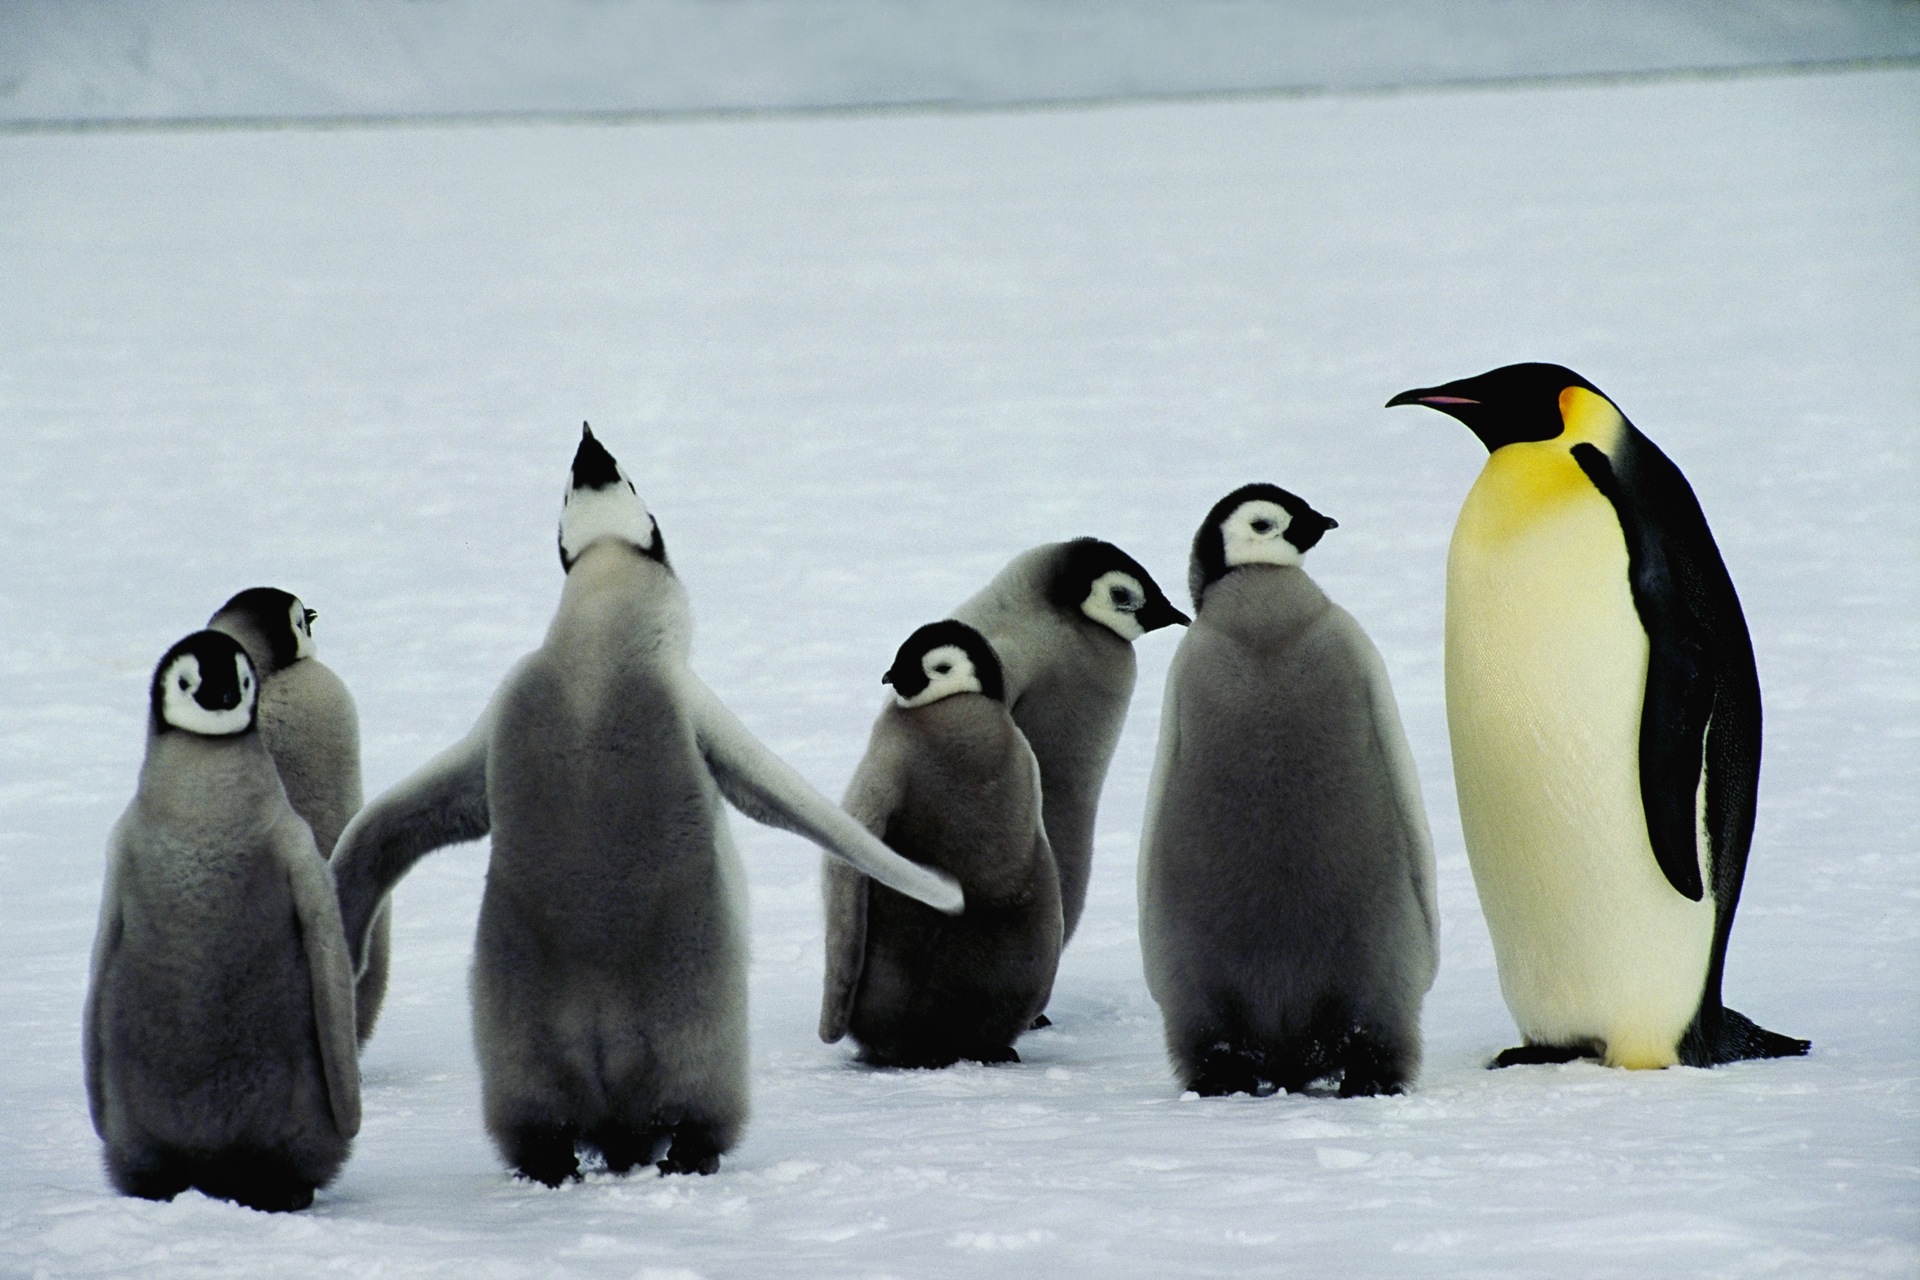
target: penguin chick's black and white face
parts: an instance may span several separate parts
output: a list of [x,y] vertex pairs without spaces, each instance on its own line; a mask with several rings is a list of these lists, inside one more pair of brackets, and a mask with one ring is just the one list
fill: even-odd
[[1299,566],[1305,552],[1314,547],[1329,529],[1338,527],[1337,521],[1320,513],[1296,495],[1270,484],[1258,483],[1243,486],[1216,503],[1197,533],[1193,547],[1192,586],[1196,609],[1206,588],[1235,568],[1251,565]]
[[915,709],[959,693],[976,693],[1004,702],[1004,683],[999,659],[988,642],[976,629],[951,619],[921,626],[900,646],[891,669],[881,679],[893,687],[897,706]]
[[619,464],[583,423],[583,434],[572,463],[569,486],[564,499],[558,534],[559,551],[563,568],[570,571],[574,563],[589,545],[602,538],[615,538],[626,542],[644,554],[665,563],[666,557],[657,525]]
[[1565,428],[1561,402],[1566,391],[1576,387],[1605,398],[1603,393],[1579,375],[1559,364],[1523,363],[1501,367],[1476,376],[1436,386],[1405,391],[1388,400],[1386,407],[1420,403],[1454,417],[1470,428],[1491,453],[1509,444],[1557,439]]
[[257,587],[242,591],[231,598],[213,615],[210,625],[223,619],[232,619],[251,629],[252,636],[265,643],[274,672],[316,654],[311,625],[317,614],[293,594],[277,588]]
[[1168,600],[1163,591],[1140,564],[1112,543],[1084,536],[1063,545],[1060,561],[1049,584],[1049,597],[1058,608],[1079,613],[1130,642],[1153,630],[1176,624],[1185,625],[1191,620]]
[[254,667],[240,643],[222,632],[200,631],[181,640],[168,651],[156,669],[150,692],[150,708],[156,723],[162,730],[183,730],[197,735],[214,737],[238,735],[254,727],[257,698],[257,680]]

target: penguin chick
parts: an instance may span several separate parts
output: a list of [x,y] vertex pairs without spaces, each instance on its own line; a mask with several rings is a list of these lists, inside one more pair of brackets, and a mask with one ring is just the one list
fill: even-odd
[[566,583],[544,644],[512,669],[470,735],[362,811],[343,833],[333,866],[350,947],[362,955],[375,909],[414,862],[436,847],[491,834],[491,854],[477,932],[471,993],[486,1126],[506,1162],[523,1176],[552,1186],[579,1175],[576,1144],[597,1151],[614,1173],[657,1158],[661,1171],[711,1173],[738,1138],[748,1112],[745,878],[727,828],[722,796],[758,821],[795,831],[873,875],[945,911],[963,905],[952,880],[902,859],[824,798],[748,733],[687,666],[691,627],[684,589],[669,565],[659,528],[612,455],[584,428],[560,517],[558,546]]
[[819,1035],[830,1044],[851,1033],[870,1065],[941,1068],[962,1059],[991,1063],[1019,1061],[1011,1044],[1047,1003],[1063,941],[1058,879],[1041,814],[1040,774],[1032,753],[1007,710],[1002,669],[985,637],[964,623],[950,620],[922,626],[905,641],[883,680],[894,688],[893,702],[880,714],[844,801],[848,811],[901,855],[952,874],[966,893],[967,909],[959,916],[944,916],[835,862],[826,864],[827,966]]
[[1008,708],[1040,764],[1046,828],[1060,880],[1065,939],[1071,939],[1084,908],[1090,873],[1097,807],[1106,774],[1123,726],[1137,674],[1132,642],[1151,631],[1189,621],[1140,564],[1113,544],[1089,537],[1035,547],[1015,558],[982,590],[954,611],[953,617],[979,630],[999,657],[1006,677]]
[[1766,1030],[1721,1003],[1726,951],[1753,835],[1761,748],[1761,698],[1752,646],[1738,597],[1693,491],[1678,468],[1592,384],[1561,365],[1521,364],[1392,397],[1388,405],[1425,404],[1463,422],[1490,452],[1455,526],[1448,558],[1445,661],[1448,719],[1466,848],[1494,947],[1502,991],[1526,1043],[1499,1055],[1494,1066],[1595,1056],[1622,1067],[1709,1066],[1742,1059],[1806,1054],[1809,1042]]
[[[322,858],[330,858],[341,830],[362,805],[359,729],[355,703],[342,680],[316,657],[312,626],[318,614],[289,592],[275,588],[255,587],[234,595],[209,619],[208,628],[232,636],[246,648],[260,680],[257,716],[259,733],[275,763],[293,809],[308,823]],[[362,1045],[371,1035],[383,1002],[389,971],[390,922],[386,906],[374,925],[366,966],[356,981],[357,1036]]]
[[1235,491],[1215,505],[1195,537],[1190,566],[1196,616],[1171,663],[1138,872],[1143,959],[1149,989],[1162,1010],[1169,1053],[1184,1087],[1204,1095],[1302,1090],[1316,1080],[1338,1076],[1341,1096],[1401,1092],[1416,1075],[1420,1057],[1419,1013],[1438,961],[1432,838],[1384,663],[1357,622],[1323,594],[1301,567],[1302,557],[1335,523],[1286,490],[1257,483]]
[[333,889],[306,823],[294,812],[256,725],[256,673],[242,645],[226,634],[202,630],[176,643],[161,660],[151,683],[148,743],[135,796],[113,830],[84,1016],[83,1049],[89,1107],[112,1185],[125,1194],[164,1201],[189,1188],[265,1211],[304,1209],[341,1166],[361,1122],[352,978]]

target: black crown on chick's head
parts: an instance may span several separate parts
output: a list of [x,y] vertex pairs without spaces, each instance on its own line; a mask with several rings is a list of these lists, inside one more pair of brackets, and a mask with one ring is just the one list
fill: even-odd
[[209,627],[224,623],[250,633],[260,644],[259,650],[242,638],[262,677],[272,675],[311,653],[313,648],[311,627],[318,614],[290,592],[274,587],[252,587],[237,593],[224,603],[209,620]]
[[604,537],[615,537],[665,566],[668,560],[658,525],[611,453],[594,437],[589,424],[583,422],[581,439],[571,464],[569,487],[563,505],[557,540],[563,569],[568,572],[588,546]]
[[999,658],[983,634],[965,623],[948,619],[920,626],[898,649],[892,667],[881,677],[881,682],[892,686],[898,699],[908,703],[926,693],[936,676],[926,668],[928,656],[943,648],[957,648],[970,663],[981,694],[997,701],[1005,701],[1004,679]]
[[1109,573],[1123,575],[1140,588],[1141,598],[1131,599],[1131,586],[1116,578],[1106,589],[1119,595],[1110,601],[1112,607],[1130,616],[1143,634],[1172,625],[1187,625],[1192,620],[1173,604],[1149,573],[1133,557],[1112,543],[1091,537],[1080,537],[1063,544],[1046,588],[1049,602],[1063,613],[1078,617],[1086,613],[1089,594]]
[[252,661],[239,641],[223,632],[204,630],[186,636],[171,647],[156,666],[149,688],[150,724],[158,734],[178,730],[209,737],[233,736],[256,728],[258,682]]
[[1435,386],[1408,390],[1391,397],[1386,407],[1414,404],[1432,407],[1457,419],[1473,431],[1491,453],[1509,444],[1556,439],[1564,429],[1560,397],[1569,388],[1578,387],[1605,398],[1598,388],[1565,366],[1543,363],[1523,363],[1500,367],[1476,376]]
[[1190,556],[1189,587],[1196,611],[1207,589],[1235,567],[1228,564],[1224,524],[1248,502],[1266,502],[1279,506],[1288,519],[1280,536],[1302,555],[1317,545],[1327,531],[1339,527],[1336,519],[1319,512],[1298,495],[1270,483],[1257,482],[1244,485],[1217,501],[1195,533]]

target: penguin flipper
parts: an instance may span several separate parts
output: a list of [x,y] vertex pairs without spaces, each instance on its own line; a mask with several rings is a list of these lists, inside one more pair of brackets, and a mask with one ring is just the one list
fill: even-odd
[[725,798],[753,821],[799,834],[873,879],[947,914],[959,914],[964,905],[962,890],[949,875],[914,862],[893,851],[845,811],[831,803],[792,768],[761,744],[698,678],[687,672],[682,676],[681,700],[691,716],[702,757]]
[[338,906],[356,975],[365,964],[371,928],[381,904],[400,879],[426,854],[447,845],[480,839],[491,831],[485,766],[499,698],[498,694],[472,730],[461,740],[359,811],[342,831],[328,864],[338,896]]
[[300,925],[300,944],[307,957],[307,976],[313,987],[314,1034],[320,1045],[320,1061],[327,1078],[327,1100],[333,1111],[333,1124],[344,1139],[360,1133],[360,1043],[353,1016],[353,968],[347,958],[347,935],[340,925],[340,909],[327,868],[305,819],[291,813],[273,830],[273,846],[293,892],[293,912]]
[[1699,794],[1708,724],[1714,709],[1716,679],[1710,631],[1676,578],[1659,530],[1641,514],[1647,504],[1637,499],[1605,453],[1589,443],[1574,444],[1570,454],[1614,509],[1627,546],[1631,595],[1650,648],[1640,727],[1639,768],[1643,810],[1653,853],[1673,889],[1692,901],[1701,901],[1705,890],[1700,867]]
[[116,825],[110,838],[106,882],[103,890],[98,924],[91,956],[89,988],[83,1014],[83,1051],[86,1087],[90,1113],[96,1132],[104,1136],[107,1117],[104,1080],[105,1060],[99,1016],[99,1008],[109,970],[120,943],[123,927],[120,886],[120,871],[125,820],[124,816]]
[[1436,976],[1439,953],[1439,912],[1437,904],[1437,875],[1433,841],[1414,762],[1384,660],[1357,622],[1352,623],[1354,639],[1365,665],[1375,738],[1408,841],[1408,873],[1414,893],[1425,920],[1430,947],[1427,990]]
[[835,858],[824,858],[822,868],[826,918],[825,971],[818,1035],[824,1043],[834,1044],[848,1034],[856,994],[864,968],[868,901],[870,885],[868,878]]

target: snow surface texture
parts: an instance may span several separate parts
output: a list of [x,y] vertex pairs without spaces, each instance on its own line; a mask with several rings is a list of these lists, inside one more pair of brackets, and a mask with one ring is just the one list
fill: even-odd
[[1920,56],[1920,4],[1910,0],[1205,0],[467,0],[247,0],[5,0],[0,16],[0,121],[693,110],[927,103],[979,104],[1275,89],[1372,86],[1545,75],[1637,72]]
[[[1913,1276],[1920,1268],[1920,658],[1915,411],[1920,396],[1920,71],[1000,113],[447,129],[86,133],[0,137],[0,506],[5,713],[0,758],[0,1274],[588,1276]],[[874,1073],[813,1037],[822,962],[816,852],[795,838],[735,821],[752,883],[754,1122],[714,1178],[606,1177],[551,1191],[508,1178],[482,1135],[465,986],[485,845],[429,857],[396,894],[392,994],[366,1057],[365,1129],[339,1181],[304,1215],[272,1218],[189,1194],[168,1205],[115,1198],[103,1180],[80,1081],[79,1017],[107,829],[133,790],[150,664],[239,587],[279,584],[319,609],[318,650],[358,697],[373,795],[464,733],[513,659],[538,642],[561,588],[553,525],[583,417],[634,475],[692,595],[696,669],[767,743],[835,795],[859,758],[894,647],[1034,542],[1085,533],[1111,538],[1177,585],[1194,526],[1222,493],[1256,477],[1285,484],[1340,520],[1307,567],[1376,637],[1397,685],[1438,843],[1443,950],[1419,1088],[1402,1099],[1181,1099],[1168,1072],[1135,941],[1134,861],[1170,633],[1142,639],[1140,687],[1106,794],[1086,922],[1064,958],[1048,1029],[1022,1039],[1022,1066]],[[1563,360],[1603,386],[1693,479],[1745,600],[1766,692],[1769,733],[1757,837],[1726,987],[1731,1005],[1816,1045],[1810,1059],[1644,1074],[1570,1066],[1484,1071],[1513,1037],[1459,838],[1440,689],[1443,560],[1452,519],[1485,454],[1457,422],[1381,403],[1392,393],[1519,359]]]

